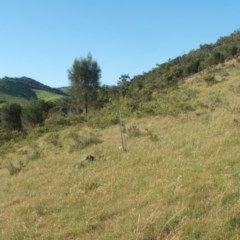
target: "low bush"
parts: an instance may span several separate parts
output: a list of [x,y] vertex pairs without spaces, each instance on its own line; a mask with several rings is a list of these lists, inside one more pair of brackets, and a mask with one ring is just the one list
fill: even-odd
[[190,111],[194,111],[196,107],[196,103],[195,101],[197,94],[197,92],[191,89],[185,89],[177,88],[170,91],[166,94],[162,94],[155,99],[150,101],[141,103],[139,110],[144,113],[148,114],[159,115],[169,115],[176,116],[181,113],[189,112]]
[[204,76],[204,80],[208,85],[212,85],[216,83],[217,83],[216,79],[213,75],[209,75],[205,77]]
[[21,139],[26,135],[22,132],[20,131],[9,131],[5,129],[1,128],[0,129],[0,146],[7,142],[11,140],[17,140]]
[[71,132],[70,135],[70,136],[74,141],[75,142],[74,145],[71,146],[70,151],[71,152],[76,150],[80,150],[88,146],[93,144],[97,144],[102,142],[99,137],[95,132],[82,133],[80,134],[75,132]]
[[13,165],[13,163],[11,162],[8,163],[7,168],[9,172],[10,175],[17,175],[25,166],[22,161],[19,161],[19,162],[18,166]]
[[58,147],[62,147],[62,145],[59,140],[59,133],[55,132],[53,132],[49,134],[47,138],[47,141],[51,143],[53,146]]
[[128,117],[132,115],[133,111],[130,100],[122,97],[122,98],[113,101],[108,104],[100,110],[97,112],[92,113],[94,114],[89,115],[89,124],[92,126],[96,127],[105,128],[108,126],[119,123],[119,112],[121,112],[121,116]]
[[139,128],[135,125],[131,125],[128,129],[127,127],[127,134],[131,137],[137,137],[141,135],[141,132]]

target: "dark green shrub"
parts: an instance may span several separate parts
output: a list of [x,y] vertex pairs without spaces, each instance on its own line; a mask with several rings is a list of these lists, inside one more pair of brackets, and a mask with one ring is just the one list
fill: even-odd
[[114,100],[108,104],[99,111],[93,113],[89,115],[89,124],[95,127],[99,127],[104,128],[110,125],[119,123],[119,111],[123,117],[128,117],[132,115],[133,111],[131,100],[127,98],[121,98],[117,100]]
[[238,52],[238,47],[234,46],[232,48],[231,46],[230,52],[232,56],[235,56]]
[[2,107],[1,118],[2,127],[8,130],[22,130],[22,124],[21,117],[22,109],[20,105],[15,103],[11,103],[13,104],[7,104]]
[[56,115],[54,118],[54,116],[50,116],[52,117],[46,119],[44,123],[47,128],[51,128],[53,131],[53,129],[57,129],[62,126],[68,126],[72,124],[71,121],[71,119],[63,116]]
[[53,105],[42,100],[39,100],[33,99],[26,104],[23,109],[23,114],[24,120],[32,126],[35,126],[43,123],[47,116],[47,114],[49,110],[52,106]]
[[196,105],[195,99],[197,95],[197,92],[191,89],[186,88],[175,88],[177,89],[172,89],[172,90],[165,94],[159,94],[157,98],[151,101],[146,102],[142,102],[139,109],[141,112],[149,114],[157,115],[161,114],[162,115],[169,115],[176,116],[181,113],[185,112],[194,111],[195,109],[195,103]]

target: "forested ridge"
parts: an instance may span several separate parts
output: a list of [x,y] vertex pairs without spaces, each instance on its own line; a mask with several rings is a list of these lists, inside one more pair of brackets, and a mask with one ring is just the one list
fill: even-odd
[[240,31],[236,31],[229,36],[221,37],[215,43],[209,44],[201,44],[199,48],[177,57],[173,59],[169,59],[168,62],[163,63],[158,65],[148,72],[133,77],[131,81],[128,85],[128,91],[125,90],[126,95],[131,96],[137,93],[141,96],[151,95],[152,92],[161,91],[161,90],[171,86],[174,86],[180,82],[185,78],[190,75],[194,74],[230,59],[234,58],[240,55]]
[[61,91],[62,90],[56,88],[52,88],[37,81],[33,79],[26,77],[13,78],[7,77],[5,77],[0,79],[0,92],[11,96],[17,96],[22,97],[29,100],[33,98],[37,98],[36,93],[35,95],[34,89],[37,90],[42,90],[62,95],[65,95],[65,93]]

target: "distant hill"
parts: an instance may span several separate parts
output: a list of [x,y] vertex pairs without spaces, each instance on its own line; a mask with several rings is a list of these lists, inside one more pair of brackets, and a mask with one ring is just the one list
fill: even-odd
[[58,96],[60,97],[68,95],[67,94],[67,93],[61,90],[62,89],[52,88],[37,81],[33,79],[27,77],[13,78],[7,77],[5,77],[0,79],[0,102],[10,102],[15,101],[19,99],[20,102],[26,101],[35,98],[39,98],[39,92],[43,91],[48,93],[49,97],[49,94],[53,94],[55,99],[57,95]]
[[70,87],[61,87],[59,90],[63,92],[68,95],[70,91]]

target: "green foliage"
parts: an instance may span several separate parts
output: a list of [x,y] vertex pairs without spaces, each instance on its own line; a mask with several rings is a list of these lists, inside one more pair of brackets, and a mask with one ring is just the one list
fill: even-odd
[[124,96],[123,97],[127,95],[129,86],[130,84],[130,76],[127,74],[122,74],[119,78],[118,82],[119,92],[120,96]]
[[10,132],[4,129],[0,128],[0,145],[1,145],[6,142],[10,140],[11,138],[9,133]]
[[35,126],[38,124],[42,124],[46,118],[47,114],[49,110],[52,106],[53,105],[42,100],[37,100],[33,99],[35,100],[31,100],[24,106],[23,110],[23,114],[24,120],[28,122],[31,126]]
[[[200,59],[197,59],[192,62],[190,62],[186,70],[187,75],[188,74],[192,74],[193,72],[193,74],[198,72],[199,71],[200,63],[201,63]],[[182,75],[176,74],[176,77],[178,77]],[[184,70],[180,71],[183,72],[183,71]]]
[[118,118],[118,114],[117,111],[109,111],[109,108],[106,107],[106,108],[101,109],[99,112],[95,113],[94,117],[91,117],[89,120],[89,122],[90,126],[104,128],[113,124],[117,124],[119,122]]
[[225,59],[224,55],[223,54],[219,52],[215,52],[213,55],[213,64],[216,65],[219,63],[223,63]]
[[233,215],[229,221],[229,226],[231,230],[233,230],[240,229],[240,215],[239,213],[235,213],[234,216]]
[[34,90],[34,91],[38,100],[39,99],[46,101],[50,101],[54,102],[60,99],[65,98],[66,98],[66,96],[62,94],[52,92],[44,90]]
[[146,85],[146,90],[144,86],[142,88],[137,94],[139,93],[140,99],[137,100],[137,97],[120,97],[114,100],[112,100],[101,109],[97,112],[90,116],[89,124],[103,128],[104,128],[110,125],[119,123],[119,118],[118,114],[120,110],[123,117],[128,117],[134,115],[138,116],[142,116],[150,114],[157,115],[172,115],[176,116],[180,113],[191,111],[194,111],[196,107],[196,98],[198,93],[196,90],[188,88],[173,88],[169,89],[166,93],[162,92],[152,96],[145,100],[141,100],[141,94],[147,90],[149,85]]
[[[188,76],[199,72],[212,66],[223,62],[234,57],[235,58],[239,55],[240,43],[240,31],[236,31],[229,36],[225,37],[221,37],[215,44],[206,44],[200,45],[200,49],[193,50],[188,53],[170,60],[167,62],[157,66],[148,72],[141,75],[135,76],[130,82],[126,96],[133,98],[136,97],[140,102],[140,100],[144,101],[150,97],[151,98],[152,94],[160,92],[165,89],[174,86],[178,85],[182,80]],[[145,88],[148,91],[144,91]],[[145,86],[150,85],[147,87]]]
[[49,132],[49,129],[47,127],[43,126],[37,126],[33,128],[28,132],[28,135],[27,140],[31,142],[34,140],[35,140],[44,134],[44,133]]
[[74,123],[70,120],[73,120],[69,117],[66,117],[58,115],[53,116],[49,117],[45,120],[44,124],[47,128],[51,128],[52,130],[57,129],[64,126],[69,126]]
[[230,52],[232,56],[235,56],[238,52],[238,47],[234,46],[233,45],[230,49]]
[[89,124],[97,127],[104,128],[110,125],[119,123],[119,110],[124,118],[132,115],[133,111],[133,107],[131,99],[130,99],[122,97],[121,98],[109,102],[108,104],[93,115],[90,115],[89,120]]
[[119,98],[119,87],[115,86],[109,86],[103,85],[97,89],[97,101],[95,103],[95,107],[99,109],[104,107],[114,99],[115,100]]
[[195,106],[196,104],[194,100],[196,97],[197,92],[193,90],[189,89],[174,89],[165,94],[164,93],[160,95],[155,99],[151,101],[141,103],[139,110],[140,111],[147,114],[151,114],[158,115],[158,114],[165,115],[171,115],[175,116],[183,112],[193,111],[195,110]]
[[3,105],[4,106],[5,103],[17,103],[21,105],[21,106],[27,103],[28,100],[26,98],[19,96],[15,96],[4,93],[0,91],[0,109]]
[[50,108],[47,114],[47,118],[46,118],[44,123],[46,127],[53,129],[60,128],[58,127],[64,126],[68,126],[75,123],[72,120],[72,118],[78,118],[79,121],[79,116],[77,115],[73,115],[69,116],[68,114],[71,110],[71,104],[69,98],[63,98],[61,99],[60,99],[54,103],[53,107]]
[[1,121],[3,128],[4,128],[8,130],[22,130],[22,124],[21,117],[22,109],[20,105],[16,103],[11,103],[13,104],[7,104],[2,107],[1,112]]
[[[68,76],[71,82],[71,92],[70,92],[73,98],[76,102],[75,103],[78,107],[82,106],[86,113],[88,112],[88,108],[89,102],[90,101],[94,99],[94,97],[93,93],[99,85],[99,81],[101,73],[101,70],[96,61],[92,59],[92,57],[90,53],[86,58],[81,58],[80,60],[76,59],[75,60],[72,67],[68,72]],[[80,107],[79,111],[82,109]]]
[[24,84],[23,83],[20,79],[16,78],[10,78],[6,77],[2,79],[0,79],[0,91],[6,94],[13,96],[19,96],[27,99],[36,98],[36,96],[33,90]]
[[11,140],[17,140],[23,138],[24,134],[23,132],[17,131],[16,130],[12,131],[7,130],[3,128],[0,128],[0,146],[1,146],[7,142],[9,142]]

